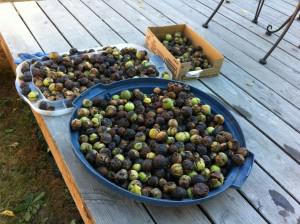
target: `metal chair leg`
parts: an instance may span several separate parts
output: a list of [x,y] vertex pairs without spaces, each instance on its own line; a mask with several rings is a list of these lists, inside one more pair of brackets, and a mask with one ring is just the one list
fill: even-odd
[[208,28],[208,24],[217,12],[225,0],[221,0],[216,8],[206,22],[202,25],[204,28]]
[[[264,57],[259,60],[260,63],[262,64],[266,64],[266,60],[278,45],[285,35],[294,21],[297,15],[300,10],[300,0],[294,12],[289,19],[285,23],[286,26],[282,33],[277,40],[270,50],[268,51]],[[277,32],[278,30],[276,31],[271,31],[273,32]],[[280,30],[282,28],[281,26]]]
[[271,29],[273,28],[272,25],[269,25],[267,26],[266,35],[270,36],[272,34],[279,31],[280,30],[288,24],[292,19],[293,21],[292,16],[290,16],[281,26],[274,30]]
[[257,7],[254,19],[251,21],[256,24],[257,24],[259,15],[260,15],[262,8],[264,4],[265,0],[260,0]]

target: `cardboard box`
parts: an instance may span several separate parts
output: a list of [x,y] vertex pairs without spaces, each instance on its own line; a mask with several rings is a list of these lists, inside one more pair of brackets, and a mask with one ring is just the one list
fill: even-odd
[[[148,27],[146,38],[146,46],[152,51],[156,54],[162,57],[168,67],[173,74],[173,77],[178,80],[191,79],[214,76],[219,74],[222,64],[224,60],[224,56],[216,49],[206,40],[204,38],[194,31],[188,25],[184,24],[175,25],[158,27]],[[176,32],[182,32],[184,36],[190,39],[193,45],[197,46],[201,46],[205,55],[207,56],[208,60],[212,67],[207,69],[196,71],[190,71],[191,63],[189,62],[182,63],[175,58],[168,50],[163,44],[160,40],[164,38],[167,33],[173,34]]]

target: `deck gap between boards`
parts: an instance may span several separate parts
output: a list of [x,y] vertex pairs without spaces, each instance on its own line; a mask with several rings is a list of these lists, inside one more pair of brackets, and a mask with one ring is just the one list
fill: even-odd
[[[256,98],[248,93],[245,89],[241,87],[233,81],[228,77],[221,72],[220,75],[221,75],[227,80],[237,87],[239,89],[246,94],[252,99],[258,103],[275,116],[279,118],[282,121],[288,126],[300,134],[300,130],[299,130],[293,126],[288,122],[273,111],[260,101],[259,98]],[[280,97],[284,100],[286,100],[283,98],[277,94]],[[299,109],[295,107],[295,108],[299,110],[299,114],[300,112],[300,110]],[[290,104],[293,106],[295,105]],[[271,92],[273,91],[274,92],[272,89]],[[287,103],[289,103],[288,101]],[[276,92],[275,93],[276,95]]]
[[51,19],[40,5],[37,1],[36,3],[37,5],[44,14],[48,19],[54,27],[63,38],[68,44],[70,48],[74,47],[64,35],[61,31]]
[[285,0],[281,0],[284,2],[289,5],[294,6],[296,5],[294,5],[290,2]]
[[153,215],[151,213],[149,209],[148,209],[146,204],[142,203],[141,204],[143,208],[144,208],[146,212],[152,220],[154,224],[158,224],[155,219]]
[[242,199],[243,197],[245,201],[246,200],[251,207],[259,214],[264,221],[266,221],[266,223],[271,224],[271,221],[266,218],[259,210],[259,209],[255,207],[255,205],[250,201],[252,200],[249,200],[246,196],[241,190],[237,189],[236,191],[237,191],[240,196],[241,194]]
[[[272,89],[271,87],[265,83],[260,81],[257,77],[254,76],[243,68],[244,67],[239,66],[239,64],[235,62],[231,59],[227,57],[224,55],[225,58],[233,64],[235,65],[246,73],[254,79],[256,80],[267,88],[272,90],[272,91],[278,95],[286,101],[292,105],[296,108],[300,110],[300,105],[298,106],[291,102],[285,97],[281,95],[278,91]],[[282,77],[277,75],[277,74],[272,71],[271,72],[281,79],[285,81],[297,89],[300,90],[300,86],[298,86],[290,82]],[[261,66],[260,64],[257,65]]]
[[[14,10],[15,10],[22,21],[23,23],[24,24],[31,35],[41,50],[41,51],[45,53],[44,49],[43,48],[35,36],[32,32],[27,24],[20,13],[19,12],[14,3],[13,2],[9,3],[13,6]],[[28,53],[26,52],[19,52],[22,53]]]
[[128,41],[121,36],[112,26],[109,26],[111,25],[104,20],[106,19],[102,19],[94,10],[89,7],[90,6],[83,1],[81,0],[79,1],[86,6],[89,10],[101,20],[114,32],[126,43],[128,43]]
[[209,214],[201,205],[202,204],[197,204],[199,205],[196,205],[202,212],[204,214],[211,224],[216,224],[213,220],[211,216]]
[[[145,35],[144,31],[142,31],[134,24],[129,20],[122,15],[116,10],[110,6],[110,5],[105,2],[105,0],[97,0],[99,3],[100,1],[106,5],[114,11],[121,17],[125,20],[139,32],[143,35],[145,36]],[[148,21],[152,22],[151,20]]]
[[255,160],[255,164],[259,166],[258,167],[262,169],[262,171],[263,171],[276,183],[291,197],[298,203],[299,206],[300,204],[299,198],[298,200],[292,193],[291,193],[286,189],[284,185],[283,185],[278,181],[277,181],[275,177],[273,177],[271,173],[266,170],[257,160]]
[[[287,16],[291,16],[289,15],[285,12],[279,10],[273,7],[272,5],[268,4],[270,2],[266,1],[265,0],[265,5],[263,6],[265,6],[275,11],[276,11],[281,14]],[[296,7],[295,5],[294,8]],[[292,14],[292,11],[291,12]]]
[[122,0],[124,3],[125,4],[133,10],[137,12],[137,13],[141,15],[151,22],[152,24],[157,25],[159,25],[157,23],[152,20],[152,19],[145,15],[141,12],[139,11],[127,2],[123,0]]
[[88,30],[72,12],[66,7],[65,6],[60,0],[58,0],[58,3],[73,17],[83,28],[99,45],[100,47],[104,45]]

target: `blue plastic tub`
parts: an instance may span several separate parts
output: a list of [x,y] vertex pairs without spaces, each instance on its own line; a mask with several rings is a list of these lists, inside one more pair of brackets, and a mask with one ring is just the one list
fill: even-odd
[[[130,192],[110,181],[97,172],[86,160],[80,150],[80,146],[78,142],[78,132],[73,132],[70,128],[72,146],[75,153],[78,158],[87,170],[101,183],[110,189],[120,193],[125,196],[132,199],[161,206],[183,206],[202,203],[201,202],[214,197],[223,192],[229,188],[240,188],[250,174],[254,161],[254,155],[250,152],[245,161],[244,165],[240,167],[236,166],[232,168],[229,174],[225,178],[224,184],[220,187],[210,191],[206,197],[197,199],[185,199],[180,201],[163,199],[158,199],[144,196],[140,196]],[[146,93],[152,92],[153,88],[158,87],[165,89],[170,81],[156,78],[140,78],[138,79],[132,79],[121,81],[108,85],[99,84],[92,87],[73,101],[74,106],[76,109],[81,107],[81,103],[83,99],[91,99],[97,96],[105,98],[109,98],[113,95],[127,89],[132,90],[138,88]],[[195,96],[200,98],[202,102],[206,103],[210,105],[213,113],[219,113],[223,115],[225,119],[224,127],[227,131],[231,132],[235,139],[236,139],[240,142],[241,146],[246,146],[245,140],[241,128],[231,113],[222,105],[217,101],[197,88],[191,87],[191,90]],[[77,117],[75,109],[72,115],[71,120]]]

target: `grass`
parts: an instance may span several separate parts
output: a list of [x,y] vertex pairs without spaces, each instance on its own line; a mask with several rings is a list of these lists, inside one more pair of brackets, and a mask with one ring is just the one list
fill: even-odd
[[15,217],[8,217],[0,216],[0,224],[31,223],[53,223],[57,224],[64,223],[83,223],[71,196],[54,161],[41,133],[28,105],[23,102],[17,94],[14,87],[14,74],[10,68],[1,48],[0,50],[0,149],[0,213],[5,210],[10,210],[15,213]]

